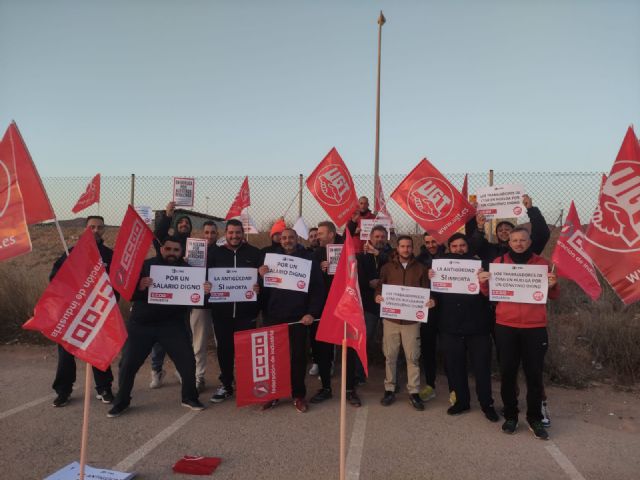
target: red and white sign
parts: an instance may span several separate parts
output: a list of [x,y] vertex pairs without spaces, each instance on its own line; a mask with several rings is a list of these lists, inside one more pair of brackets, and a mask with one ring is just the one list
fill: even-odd
[[100,193],[101,179],[100,174],[96,174],[87,186],[84,193],[80,197],[72,209],[72,213],[77,213],[83,210],[96,203],[100,203]]
[[308,292],[312,262],[311,260],[285,255],[270,253],[265,254],[264,264],[269,267],[269,271],[263,276],[264,287],[266,287],[304,292]]
[[207,253],[207,240],[204,239],[188,237],[186,243],[185,261],[192,267],[206,267]]
[[446,259],[433,259],[432,264],[432,269],[436,275],[431,280],[431,290],[435,292],[479,295],[479,283],[477,275],[481,267],[481,260],[457,259],[448,258]]
[[148,288],[148,303],[153,304],[204,306],[204,289],[203,285],[206,280],[206,269],[195,267],[151,265],[150,272],[150,276],[153,281],[152,285]]
[[114,249],[113,257],[110,268],[110,277],[113,288],[119,292],[125,299],[130,300],[135,290],[142,265],[153,240],[153,233],[133,208],[129,206],[119,230]]
[[288,326],[284,324],[252,330],[240,331],[234,334],[236,377],[236,403],[238,407],[291,396],[289,337]]
[[228,220],[232,218],[237,217],[242,215],[244,210],[251,205],[250,198],[250,193],[248,181],[248,176],[246,176],[237,195],[236,196],[224,220]]
[[257,301],[257,296],[253,289],[258,282],[257,277],[257,269],[253,268],[210,268],[208,271],[208,278],[212,285],[209,303],[248,302],[253,302]]
[[547,300],[548,286],[548,267],[544,265],[510,264],[497,263],[490,263],[490,278],[489,282],[490,296],[490,301],[497,301],[519,303],[546,304]]
[[556,265],[558,276],[575,281],[594,301],[598,299],[602,291],[593,263],[591,259],[584,249],[585,236],[582,230],[581,224],[575,207],[572,200],[570,207],[565,223],[561,230],[557,243],[552,255],[552,261]]
[[173,179],[173,200],[177,206],[190,207],[194,207],[195,187],[195,178],[175,177]]
[[640,146],[633,129],[629,127],[620,150],[611,170],[603,186],[598,205],[587,230],[584,248],[621,300],[627,305],[640,300]]
[[371,231],[375,226],[380,225],[384,227],[387,231],[387,240],[390,240],[391,230],[393,226],[391,219],[387,217],[377,217],[374,219],[360,219],[360,240],[366,241],[369,240]]
[[358,201],[353,181],[349,171],[335,148],[334,147],[320,163],[308,178],[306,184],[310,191],[337,227],[341,227],[350,219],[352,214],[358,207]]
[[71,354],[104,371],[121,349],[127,337],[126,329],[105,269],[99,254],[93,233],[87,229],[56,275],[46,289],[35,307],[34,316],[23,325],[24,329],[38,330],[47,337],[60,344]]
[[479,188],[476,193],[477,203],[477,212],[483,214],[487,219],[498,218],[508,218],[525,216],[526,211],[522,202],[525,190],[523,184],[504,184]]
[[328,264],[327,267],[327,275],[335,275],[339,261],[344,245],[342,244],[327,244],[326,249],[326,255]]
[[462,227],[474,216],[475,212],[473,208],[438,170],[425,158],[413,169],[395,190],[391,196],[413,219],[435,238],[438,243],[445,243],[450,236]]
[[430,289],[418,287],[412,287],[396,285],[383,284],[381,293],[383,300],[380,306],[380,315],[382,318],[415,321],[426,323],[428,320],[428,309],[426,305],[429,301],[430,297]]

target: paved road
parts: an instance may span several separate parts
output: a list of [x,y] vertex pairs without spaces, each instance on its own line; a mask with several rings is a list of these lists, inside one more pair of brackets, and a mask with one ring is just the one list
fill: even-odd
[[[404,392],[392,407],[382,407],[378,402],[382,389],[382,370],[376,367],[368,384],[362,388],[363,408],[348,408],[348,479],[573,479],[638,479],[640,468],[640,395],[601,387],[578,391],[548,387],[553,421],[548,442],[536,440],[522,424],[514,437],[500,433],[500,426],[486,421],[474,403],[472,412],[458,417],[446,416],[447,400],[441,393],[422,413],[412,410]],[[159,390],[148,389],[149,369],[147,364],[139,374],[130,411],[118,419],[106,418],[107,406],[94,399],[91,404],[91,433],[88,456],[90,465],[138,471],[140,479],[190,478],[171,474],[171,465],[184,454],[218,456],[224,460],[212,479],[322,479],[338,477],[339,402],[334,399],[298,415],[289,401],[266,413],[252,407],[237,409],[231,401],[211,406],[201,413],[191,412],[180,406],[179,382],[170,374],[168,383]],[[50,387],[55,369],[54,347],[2,346],[0,356],[0,479],[40,479],[79,457],[82,404],[79,385],[69,406],[57,409],[49,406],[53,397]],[[317,379],[307,378],[310,391],[318,388]],[[446,391],[445,378],[439,378],[439,391]],[[212,392],[212,384],[200,399],[207,401]],[[207,372],[211,384],[218,372]],[[498,384],[494,383],[494,396],[499,399]],[[77,377],[85,378],[80,368]],[[211,367],[217,365],[211,356]]]

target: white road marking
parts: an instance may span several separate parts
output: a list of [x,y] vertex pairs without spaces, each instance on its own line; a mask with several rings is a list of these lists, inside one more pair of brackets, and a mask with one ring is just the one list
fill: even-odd
[[0,420],[8,417],[12,415],[23,411],[40,404],[51,400],[55,398],[56,394],[51,394],[32,401],[11,409],[4,412],[0,413]]
[[166,440],[196,416],[200,412],[194,411],[190,411],[181,417],[168,427],[162,431],[124,459],[112,468],[113,470],[122,471],[128,471],[136,464],[163,442]]
[[363,406],[357,410],[350,442],[347,454],[345,470],[346,468],[346,478],[349,480],[358,480],[360,476],[361,459],[362,458],[368,411],[368,406]]
[[556,462],[564,471],[571,480],[585,480],[585,479],[571,462],[560,450],[553,442],[549,442],[550,444],[544,448],[546,449]]

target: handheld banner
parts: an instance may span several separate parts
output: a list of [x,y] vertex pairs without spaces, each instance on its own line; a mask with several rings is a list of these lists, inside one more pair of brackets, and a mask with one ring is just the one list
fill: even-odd
[[311,260],[304,259],[297,257],[270,253],[266,253],[264,263],[270,269],[263,279],[265,287],[297,291],[302,292],[308,292],[312,262]]
[[208,271],[208,278],[212,285],[211,293],[209,299],[209,303],[246,302],[253,302],[257,301],[257,296],[253,289],[254,285],[258,284],[257,277],[257,269],[253,268],[210,268]]
[[383,318],[414,321],[426,323],[428,320],[428,309],[426,305],[429,301],[430,297],[430,290],[426,288],[383,284],[382,289],[382,294],[383,300],[381,304],[380,316]]
[[193,207],[194,203],[195,189],[195,178],[173,177],[173,200],[177,206],[189,207]]
[[487,219],[520,217],[525,215],[526,211],[522,203],[522,199],[525,193],[524,185],[518,184],[506,184],[479,188],[476,193],[476,198],[478,203],[477,212],[483,214]]
[[477,275],[481,267],[481,260],[455,259],[448,258],[446,259],[433,259],[432,264],[432,269],[436,274],[431,280],[431,290],[435,292],[448,293],[469,294],[474,295],[479,294],[479,283]]
[[548,269],[547,265],[508,264],[501,263],[490,263],[490,278],[489,282],[490,296],[490,301],[496,301],[516,303],[546,304],[547,300],[548,286]]
[[154,280],[148,291],[148,303],[153,304],[204,306],[204,294],[203,285],[206,275],[206,269],[195,267],[151,265],[150,272],[150,277]]

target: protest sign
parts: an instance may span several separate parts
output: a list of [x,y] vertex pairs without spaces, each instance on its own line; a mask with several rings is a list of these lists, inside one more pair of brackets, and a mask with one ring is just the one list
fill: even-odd
[[425,305],[429,302],[430,296],[430,290],[426,288],[393,285],[383,284],[382,289],[381,317],[389,319],[397,319],[415,321],[426,323],[428,320],[428,309]]
[[434,259],[432,262],[432,269],[436,274],[431,280],[431,290],[435,292],[466,294],[479,294],[479,283],[477,274],[481,267],[481,260],[455,259],[447,258],[449,259]]
[[521,217],[527,212],[522,203],[522,198],[524,194],[524,186],[521,184],[505,184],[480,188],[476,191],[478,205],[477,212],[483,214],[487,219],[496,218],[502,218]]
[[[136,473],[119,472],[119,471],[96,468],[86,465],[84,473],[86,480],[128,480],[133,479],[136,475]],[[44,480],[77,480],[79,477],[80,467],[80,463],[75,461],[60,470],[45,478]]]
[[150,271],[150,275],[153,280],[153,284],[148,288],[148,303],[155,304],[199,306],[204,306],[204,293],[203,284],[205,281],[206,270],[203,268],[178,266],[169,266],[151,265]]
[[269,271],[264,277],[264,286],[273,288],[291,290],[295,291],[308,292],[312,261],[301,258],[285,255],[266,253],[264,263],[269,267]]
[[185,259],[191,267],[206,267],[207,245],[207,240],[205,239],[194,238],[188,237],[186,243],[186,248]]
[[244,302],[257,300],[257,296],[253,290],[254,285],[257,284],[257,269],[253,268],[210,268],[208,271],[208,277],[212,285],[211,293],[209,303]]
[[151,225],[153,223],[154,219],[154,215],[151,207],[149,206],[135,206],[134,209],[147,225]]
[[507,264],[501,263],[490,263],[490,270],[491,275],[489,280],[490,296],[490,301],[498,301],[518,303],[546,304],[548,289],[548,265]]
[[369,239],[370,233],[374,226],[380,225],[386,228],[387,232],[387,240],[390,240],[390,234],[393,227],[392,220],[388,217],[383,217],[381,216],[374,219],[360,219],[360,239],[365,241]]
[[329,244],[326,246],[327,254],[327,262],[328,260],[327,273],[329,275],[335,275],[339,259],[344,245],[340,244]]
[[193,178],[173,177],[174,184],[173,189],[173,201],[175,202],[176,206],[193,207],[194,203],[195,189],[195,179]]

